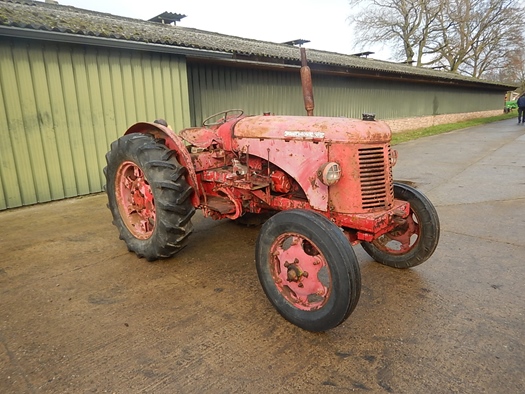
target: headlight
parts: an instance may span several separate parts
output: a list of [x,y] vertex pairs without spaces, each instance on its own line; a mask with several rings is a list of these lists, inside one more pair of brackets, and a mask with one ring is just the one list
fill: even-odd
[[322,165],[319,169],[317,174],[322,183],[328,186],[335,184],[341,177],[341,168],[338,163],[333,162],[329,162]]

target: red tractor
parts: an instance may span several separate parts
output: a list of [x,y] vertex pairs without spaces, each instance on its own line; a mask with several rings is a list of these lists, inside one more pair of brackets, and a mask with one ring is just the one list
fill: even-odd
[[[306,330],[323,331],[340,325],[353,311],[359,299],[361,282],[359,265],[352,246],[360,242],[366,252],[378,262],[395,268],[408,268],[421,264],[433,254],[438,242],[440,229],[438,215],[431,202],[417,190],[404,184],[393,182],[392,171],[397,155],[390,147],[391,131],[387,125],[367,115],[361,120],[342,118],[307,116],[245,116],[241,110],[228,110],[205,119],[202,126],[174,132],[164,122],[138,123],[129,128],[124,136],[113,142],[107,155],[106,188],[113,220],[129,250],[150,261],[170,257],[184,247],[192,230],[191,218],[198,207],[206,218],[235,220],[247,215],[269,216],[262,226],[257,240],[255,256],[258,275],[267,297],[284,318]],[[306,110],[312,116],[313,106],[310,72],[302,49],[302,76]]]

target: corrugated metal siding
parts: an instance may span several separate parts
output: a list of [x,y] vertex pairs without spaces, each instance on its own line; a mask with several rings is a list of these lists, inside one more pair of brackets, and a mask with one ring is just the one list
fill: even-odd
[[99,192],[105,183],[102,170],[105,165],[105,155],[111,142],[121,136],[130,125],[138,121],[151,121],[162,116],[177,131],[190,125],[186,63],[184,58],[171,55],[36,42],[1,39],[0,44],[0,209],[8,208]]
[[[414,83],[323,75],[314,73],[312,77],[315,103],[314,114],[322,116],[342,116],[360,119],[363,113],[375,113],[378,119],[389,119],[491,110],[503,108],[503,96],[499,93],[452,86],[427,85]],[[241,108],[251,115],[266,112],[282,115],[305,115],[299,72],[260,70],[202,64],[188,64],[192,110],[192,122],[197,125],[207,116],[228,108]]]
[[502,109],[504,96],[499,92],[493,92],[481,90],[475,90],[454,86],[426,85],[418,83],[403,83],[396,81],[372,80],[365,80],[318,75],[314,75],[314,95],[316,99],[316,111],[319,115],[330,116],[346,116],[360,119],[362,112],[375,113],[379,119],[395,119],[411,117],[473,112],[498,109]]
[[261,114],[266,111],[276,114],[287,114],[304,115],[304,107],[300,77],[298,73],[277,72],[271,71],[240,68],[232,68],[209,65],[188,64],[192,121],[193,125],[198,125],[208,116],[225,109],[240,108],[249,114]]

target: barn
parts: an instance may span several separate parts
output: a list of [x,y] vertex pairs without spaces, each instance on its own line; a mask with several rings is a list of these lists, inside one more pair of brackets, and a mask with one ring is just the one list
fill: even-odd
[[[304,115],[299,71],[300,53],[295,43],[273,43],[230,36],[153,21],[133,19],[55,4],[23,0],[2,0],[0,6],[0,210],[100,192],[104,184],[103,169],[109,144],[135,122],[165,118],[175,131],[200,124],[207,116],[225,109],[240,108],[251,115],[269,112],[273,114]],[[387,121],[394,131],[474,117],[489,116],[502,112],[506,92],[514,87],[440,71],[375,60],[357,55],[348,55],[308,49],[307,55],[313,78],[316,115],[360,118],[363,113],[375,113],[377,118]]]

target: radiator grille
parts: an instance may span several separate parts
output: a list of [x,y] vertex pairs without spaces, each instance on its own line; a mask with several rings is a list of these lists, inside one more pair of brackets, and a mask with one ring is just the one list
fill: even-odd
[[383,208],[387,207],[392,199],[393,192],[389,161],[390,159],[390,148],[387,149],[388,155],[385,161],[385,149],[382,147],[359,148],[359,162],[362,200],[362,209]]

